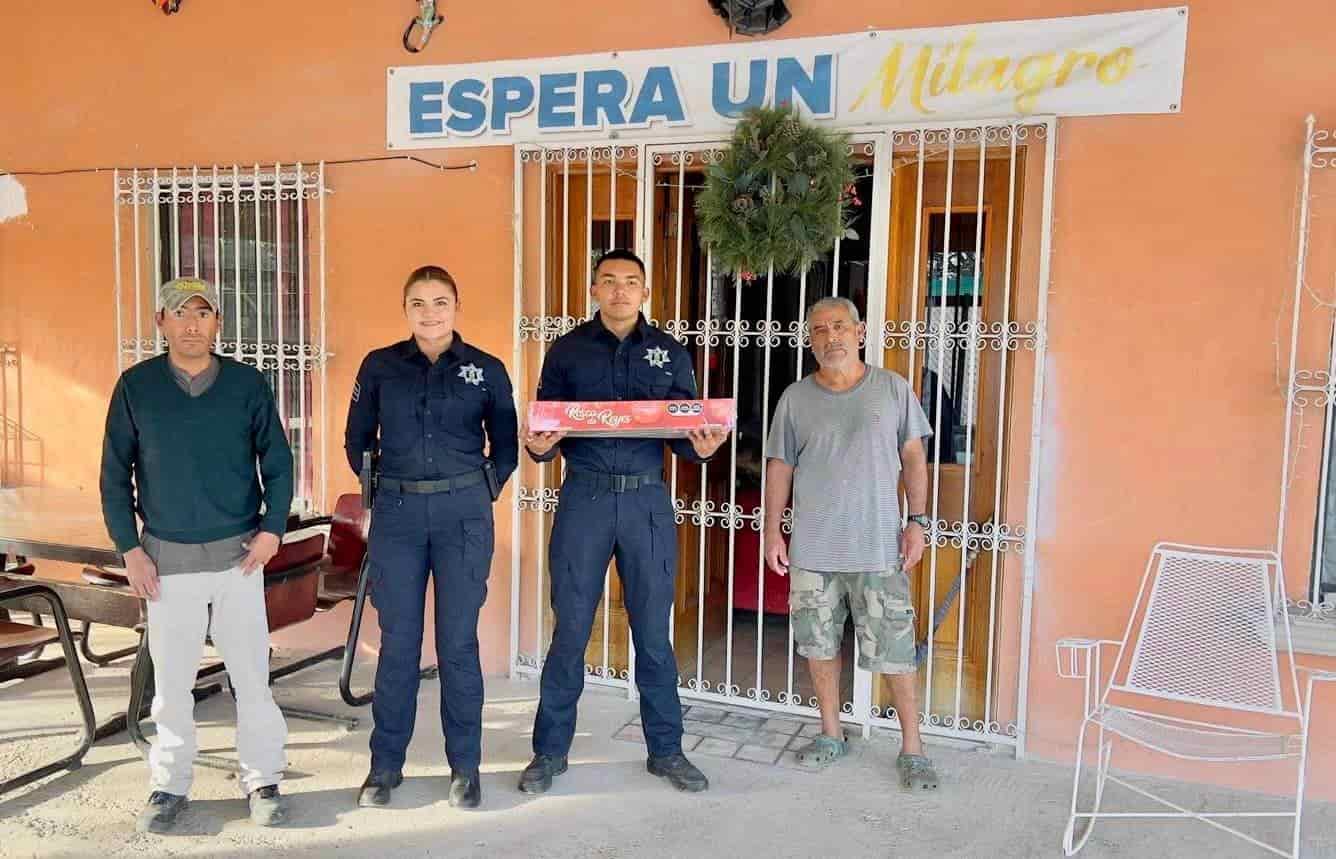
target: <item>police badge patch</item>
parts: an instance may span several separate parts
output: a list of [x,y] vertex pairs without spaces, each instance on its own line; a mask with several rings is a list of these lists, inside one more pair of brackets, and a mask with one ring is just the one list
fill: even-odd
[[661,368],[666,366],[670,361],[668,353],[665,348],[658,347],[646,348],[645,359],[652,367]]
[[464,380],[467,384],[478,386],[484,381],[483,369],[471,363],[461,367],[458,376]]

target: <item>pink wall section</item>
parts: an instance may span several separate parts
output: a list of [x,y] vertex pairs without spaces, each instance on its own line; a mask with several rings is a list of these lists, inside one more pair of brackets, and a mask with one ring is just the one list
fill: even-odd
[[[1302,119],[1313,111],[1336,123],[1336,81],[1331,72],[1330,32],[1336,31],[1336,8],[1327,0],[1291,0],[1282,15],[1267,5],[1211,1],[1192,4],[1182,113],[1060,120],[1032,650],[1029,751],[1044,758],[1071,759],[1080,689],[1056,677],[1052,643],[1069,633],[1113,637],[1120,632],[1150,546],[1158,540],[1264,547],[1274,540],[1284,401],[1276,382],[1277,319],[1288,320]],[[141,2],[82,4],[76,27],[59,4],[9,4],[1,13],[0,170],[332,160],[385,154],[385,67],[408,62],[397,40],[416,4],[348,4],[312,15],[305,5],[244,0],[190,3],[169,19]],[[331,166],[327,224],[332,488],[352,492],[356,483],[338,453],[348,392],[362,354],[404,335],[397,290],[406,272],[427,261],[447,265],[461,283],[462,331],[473,343],[511,362],[513,339],[510,149],[430,152],[446,162],[479,161],[477,172],[441,173],[407,163]],[[111,175],[25,177],[30,214],[0,225],[0,341],[18,346],[23,362],[26,426],[43,439],[49,485],[95,488],[104,404],[115,377]],[[421,61],[447,63],[718,43],[728,35],[704,2],[456,2]],[[1131,0],[968,0],[947,4],[789,0],[795,16],[782,37],[1118,11],[1162,5]],[[495,675],[508,667],[510,548],[509,504],[500,504],[490,597],[481,624],[484,668]],[[1313,794],[1336,800],[1336,688],[1315,704],[1320,726],[1311,762]],[[347,609],[279,637],[281,644],[312,647],[341,639]],[[1300,582],[1312,525],[1292,527],[1288,558]],[[1162,769],[1181,777],[1231,781],[1211,770]],[[1263,772],[1232,782],[1281,789],[1275,777]],[[366,648],[375,642],[374,613],[366,621]]]

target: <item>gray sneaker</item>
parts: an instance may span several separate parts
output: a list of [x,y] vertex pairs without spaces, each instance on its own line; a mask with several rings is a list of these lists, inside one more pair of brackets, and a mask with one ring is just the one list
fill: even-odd
[[136,821],[136,831],[142,833],[152,833],[159,834],[167,832],[173,828],[180,813],[189,803],[184,795],[176,795],[160,791],[153,791]]
[[280,825],[286,821],[287,813],[287,805],[280,793],[277,785],[268,785],[251,792],[249,798],[251,822],[261,826],[275,826]]

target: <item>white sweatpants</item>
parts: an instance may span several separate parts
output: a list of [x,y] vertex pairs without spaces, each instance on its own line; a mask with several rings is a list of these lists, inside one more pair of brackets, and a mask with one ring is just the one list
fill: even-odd
[[159,599],[148,601],[148,640],[154,667],[155,693],[150,710],[157,729],[149,757],[152,789],[178,795],[189,794],[197,748],[192,691],[207,633],[224,660],[237,703],[236,745],[240,766],[240,786],[247,793],[269,784],[278,784],[285,766],[286,723],[269,690],[269,635],[265,608],[262,571],[245,576],[238,567],[226,571],[161,575]]

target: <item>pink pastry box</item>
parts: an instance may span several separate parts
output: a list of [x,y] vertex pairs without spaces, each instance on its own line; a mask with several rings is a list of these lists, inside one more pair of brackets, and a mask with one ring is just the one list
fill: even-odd
[[570,437],[623,437],[674,438],[685,437],[690,430],[712,428],[734,429],[736,425],[736,403],[734,399],[722,399],[651,401],[599,401],[577,402],[537,401],[529,403],[528,430],[535,432],[566,431]]

